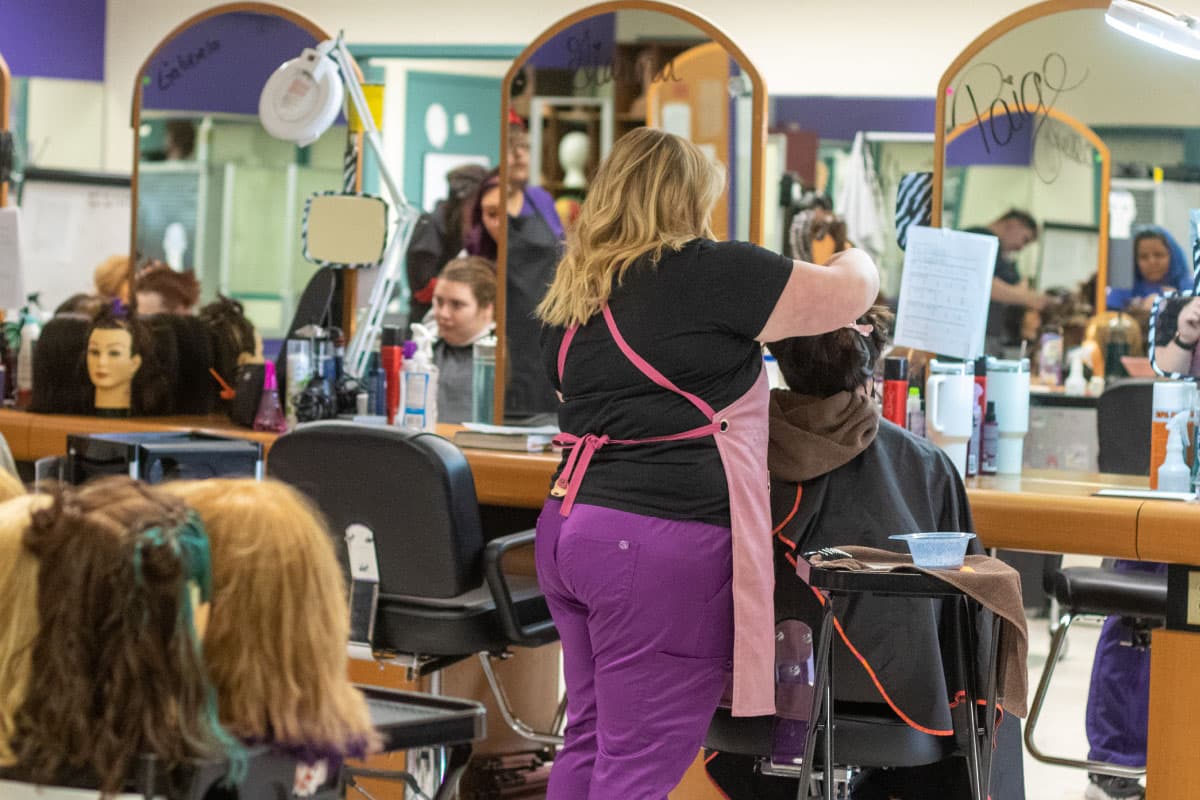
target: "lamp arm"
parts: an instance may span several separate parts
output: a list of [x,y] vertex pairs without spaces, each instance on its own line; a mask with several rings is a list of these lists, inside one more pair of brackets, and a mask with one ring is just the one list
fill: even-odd
[[366,142],[376,154],[380,176],[393,202],[396,219],[390,240],[386,248],[377,279],[373,287],[364,319],[357,325],[353,336],[348,344],[343,367],[347,374],[360,380],[366,377],[367,364],[376,338],[380,335],[387,305],[403,279],[403,269],[408,248],[421,211],[410,203],[395,181],[383,148],[382,141],[353,65],[353,59],[340,35],[331,43],[324,43],[322,47],[332,45],[328,54],[337,64],[354,107],[362,126]]

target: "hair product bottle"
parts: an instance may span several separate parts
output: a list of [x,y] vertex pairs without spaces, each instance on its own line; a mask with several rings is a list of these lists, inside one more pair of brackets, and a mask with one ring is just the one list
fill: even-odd
[[906,427],[907,419],[908,365],[906,357],[890,357],[885,360],[884,372],[883,413],[884,418],[901,427]]
[[273,362],[268,360],[264,364],[264,385],[257,412],[254,419],[253,428],[258,431],[281,432],[287,431],[287,421],[280,403],[275,366]]

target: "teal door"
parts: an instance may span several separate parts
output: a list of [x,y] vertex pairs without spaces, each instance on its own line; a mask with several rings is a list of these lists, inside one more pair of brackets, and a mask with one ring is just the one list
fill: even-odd
[[407,76],[404,151],[404,191],[411,201],[430,211],[434,202],[446,195],[445,172],[466,162],[483,163],[490,167],[497,164],[500,136],[500,106],[502,78],[410,71]]

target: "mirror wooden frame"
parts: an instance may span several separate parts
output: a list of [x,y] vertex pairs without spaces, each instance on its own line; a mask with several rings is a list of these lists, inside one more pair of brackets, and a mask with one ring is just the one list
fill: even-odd
[[[4,58],[0,54],[0,131],[7,131],[9,126],[11,73]],[[8,182],[0,182],[0,208],[5,207],[7,203]]]
[[[651,11],[669,15],[690,24],[722,46],[750,81],[752,92],[749,240],[762,245],[763,211],[763,187],[765,180],[765,147],[767,135],[767,95],[765,82],[744,51],[710,20],[680,6],[656,0],[611,0],[586,7],[560,19],[546,29],[514,59],[503,80],[501,106],[501,137],[499,155],[499,181],[501,208],[508,208],[508,169],[507,162],[509,127],[508,121],[511,102],[509,88],[520,70],[542,45],[567,28],[596,16],[630,10]],[[493,419],[499,424],[504,418],[505,387],[507,368],[507,339],[505,328],[507,297],[507,225],[502,225],[497,245],[495,318],[497,342],[495,366]]]
[[[333,38],[326,30],[309,18],[288,8],[265,2],[234,2],[216,6],[187,18],[161,38],[141,64],[135,76],[131,109],[131,128],[133,132],[133,156],[131,178],[131,199],[129,293],[129,304],[136,313],[136,294],[133,289],[136,266],[138,187],[140,145],[139,129],[142,109],[142,79],[151,63],[169,42],[188,28],[207,19],[229,13],[253,13],[283,18],[312,34],[317,43]],[[357,274],[352,270],[343,270],[339,272],[343,288],[343,300],[342,317],[347,338],[353,335],[357,289]],[[357,160],[355,182],[357,191],[362,185],[362,158]],[[362,152],[361,133],[357,133],[358,142],[357,151]]]
[[[945,175],[946,146],[958,135],[959,126],[948,134],[945,128],[946,103],[951,83],[963,68],[981,51],[1008,32],[1040,18],[1070,11],[1091,9],[1106,10],[1110,5],[1108,0],[1048,0],[1027,7],[1004,18],[986,30],[970,43],[949,65],[939,81],[935,105],[935,132],[931,225],[938,228],[941,224],[942,212],[942,188]],[[1065,114],[1049,115],[1067,124],[1083,136],[1105,156],[1102,166],[1097,273],[1095,307],[1097,314],[1106,308],[1108,234],[1108,191],[1111,184],[1111,159],[1108,155],[1108,149],[1094,132],[1084,124]]]

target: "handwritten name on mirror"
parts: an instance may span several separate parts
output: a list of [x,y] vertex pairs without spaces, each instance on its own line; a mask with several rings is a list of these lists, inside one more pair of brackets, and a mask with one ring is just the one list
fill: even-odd
[[[675,74],[673,61],[669,60],[660,66],[655,65],[653,57],[645,52],[630,63],[620,63],[605,55],[611,43],[594,36],[590,27],[584,27],[579,33],[568,36],[566,40],[566,48],[570,56],[567,63],[567,69],[574,74],[573,85],[576,90],[594,89],[615,82],[633,82],[644,81],[646,85],[661,82],[678,82],[682,79]],[[649,73],[649,81],[644,77]]]
[[156,84],[158,89],[164,91],[170,89],[185,73],[198,67],[220,50],[221,44],[218,39],[210,39],[202,46],[184,53],[176,54],[173,61],[169,60],[162,61],[156,72]]
[[[1046,128],[1045,124],[1063,95],[1081,86],[1088,79],[1089,71],[1085,69],[1080,77],[1074,77],[1064,55],[1051,51],[1044,58],[1040,70],[1028,70],[1018,78],[998,64],[983,62],[972,65],[952,89],[949,127],[954,130],[963,120],[975,125],[986,153],[1007,146],[1026,125],[1034,125],[1032,136],[1035,147]],[[1055,134],[1047,144],[1052,145],[1074,160],[1084,158],[1079,145]]]

